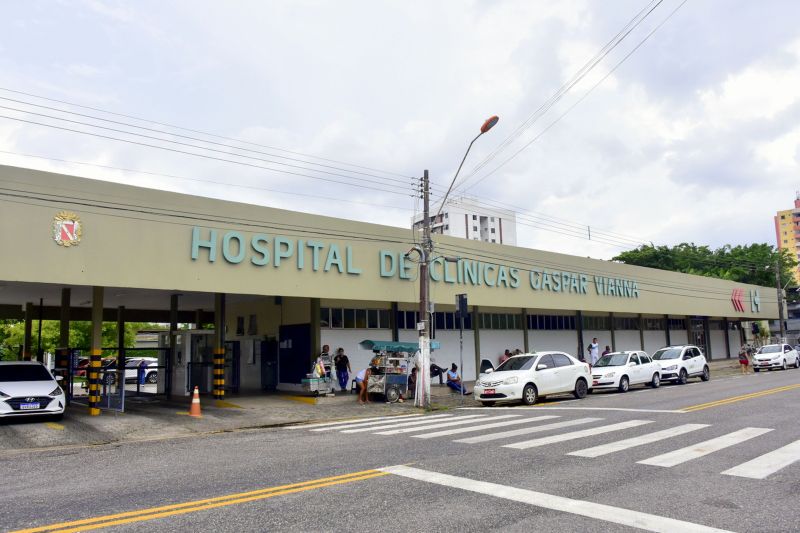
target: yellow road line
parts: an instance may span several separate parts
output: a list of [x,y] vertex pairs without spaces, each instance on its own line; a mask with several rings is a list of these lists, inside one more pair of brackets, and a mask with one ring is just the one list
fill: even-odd
[[302,482],[246,492],[230,494],[222,496],[182,503],[144,509],[67,522],[57,523],[34,528],[19,530],[11,533],[38,533],[42,532],[61,533],[75,532],[92,530],[110,526],[150,520],[243,503],[330,486],[364,480],[389,474],[376,470],[367,470],[343,475]]
[[235,408],[242,409],[242,407],[236,404],[222,400],[218,400],[215,402],[215,406],[219,408]]
[[283,396],[284,399],[310,404],[317,404],[317,397],[301,396]]
[[60,424],[52,422],[47,422],[46,421],[45,426],[51,429],[58,430],[64,430],[65,428],[66,427],[61,424]]
[[730,404],[746,400],[800,388],[800,383],[786,386],[779,387],[742,395],[691,406],[681,409],[682,412],[693,412],[706,409]]

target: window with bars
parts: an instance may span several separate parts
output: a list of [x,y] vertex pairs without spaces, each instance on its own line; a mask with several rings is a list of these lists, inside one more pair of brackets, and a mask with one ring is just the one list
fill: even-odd
[[576,330],[576,317],[573,315],[527,315],[527,325],[529,330]]
[[606,316],[583,316],[583,330],[610,330],[610,317]]
[[639,330],[639,321],[638,317],[614,317],[614,326],[615,330]]
[[321,328],[330,329],[388,329],[391,327],[389,310],[379,309],[366,309],[334,308],[322,307],[320,310],[320,324]]

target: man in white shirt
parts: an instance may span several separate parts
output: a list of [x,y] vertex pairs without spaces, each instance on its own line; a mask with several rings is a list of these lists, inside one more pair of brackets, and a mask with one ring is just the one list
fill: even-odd
[[587,348],[589,353],[590,359],[590,363],[593,367],[599,358],[599,346],[597,338],[593,338],[592,342]]

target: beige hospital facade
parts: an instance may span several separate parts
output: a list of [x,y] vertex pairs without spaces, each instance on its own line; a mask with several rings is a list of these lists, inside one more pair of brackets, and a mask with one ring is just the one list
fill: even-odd
[[[296,389],[322,344],[346,349],[355,372],[366,365],[370,355],[357,347],[363,339],[415,341],[419,291],[418,264],[405,255],[414,243],[411,230],[117,184],[3,165],[0,169],[0,318],[38,318],[40,298],[43,318],[58,320],[148,321],[170,323],[225,324],[223,339],[211,331],[203,331],[210,342],[180,347],[180,335],[165,335],[164,346],[170,348],[170,392],[188,393],[187,363],[213,358],[203,348],[219,342],[227,347],[227,359],[237,358],[235,377],[226,369],[226,388],[234,381],[238,390]],[[504,349],[560,350],[582,354],[593,337],[615,349],[643,349],[650,352],[669,344],[698,343],[711,359],[734,357],[742,340],[740,321],[773,319],[778,316],[775,289],[567,255],[436,235],[436,258],[431,268],[431,294],[435,304],[435,339],[442,345],[433,358],[442,366],[459,361],[459,333],[454,304],[456,294],[467,293],[470,313],[463,334],[464,377],[472,380],[481,358],[495,362]]]

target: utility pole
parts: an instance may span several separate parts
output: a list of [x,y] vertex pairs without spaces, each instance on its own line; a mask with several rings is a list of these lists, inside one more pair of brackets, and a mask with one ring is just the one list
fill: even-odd
[[418,323],[420,359],[421,367],[418,373],[418,389],[415,398],[415,405],[419,407],[430,408],[430,323],[429,316],[430,312],[429,293],[430,284],[429,269],[430,258],[433,250],[433,245],[431,237],[430,203],[429,192],[429,171],[425,169],[421,181],[421,192],[423,203],[423,234],[421,246],[419,247],[420,261],[419,277],[420,281],[420,296],[419,319]]
[[781,343],[785,342],[785,329],[784,324],[783,301],[783,290],[781,284],[781,277],[780,279],[781,268],[780,255],[776,260],[775,273],[779,319],[779,325],[780,337],[779,342]]

